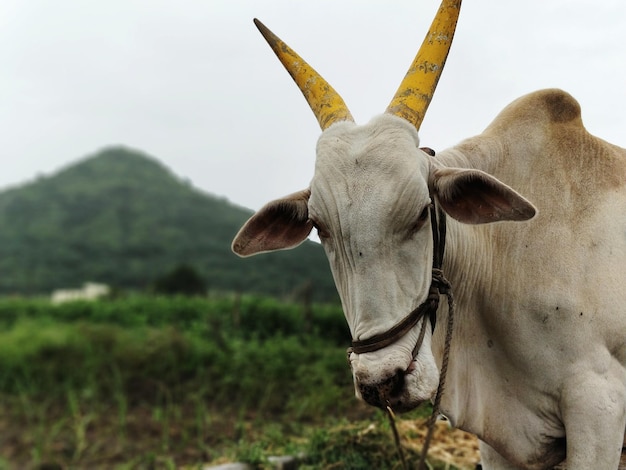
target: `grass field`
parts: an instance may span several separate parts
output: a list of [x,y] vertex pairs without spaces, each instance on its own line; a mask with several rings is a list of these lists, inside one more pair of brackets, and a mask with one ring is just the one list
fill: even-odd
[[216,296],[209,298],[161,297],[140,296],[93,302],[74,302],[54,306],[44,299],[0,299],[0,469],[102,468],[137,469],[199,468],[211,462],[246,461],[263,469],[268,455],[307,454],[306,468],[400,468],[386,418],[354,400],[351,376],[345,358],[345,347],[350,341],[340,307],[319,304],[308,307],[267,298],[244,296]]

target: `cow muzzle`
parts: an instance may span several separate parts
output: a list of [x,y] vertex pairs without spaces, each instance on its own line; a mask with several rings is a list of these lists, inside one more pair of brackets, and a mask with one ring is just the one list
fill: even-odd
[[416,340],[414,333],[408,335],[393,346],[374,352],[361,354],[351,353],[348,358],[353,375],[356,396],[370,405],[383,409],[390,407],[396,412],[404,412],[412,410],[425,401],[432,400],[439,384],[439,370],[436,364],[431,348],[431,336],[429,328],[423,339],[422,346],[416,356],[412,354],[411,346]]
[[395,374],[385,380],[376,384],[369,384],[357,382],[358,390],[362,399],[368,404],[379,408],[384,409],[388,406],[394,407],[401,403],[402,396],[405,388],[405,371],[398,369]]
[[375,354],[358,355],[353,354],[350,359],[353,374],[356,396],[368,404],[383,410],[390,406],[395,412],[401,413],[412,410],[425,401],[432,399],[437,388],[439,377],[439,372],[430,349],[430,335],[424,340],[424,347],[418,357],[412,359],[406,348],[401,348],[394,351],[386,351],[385,355]]

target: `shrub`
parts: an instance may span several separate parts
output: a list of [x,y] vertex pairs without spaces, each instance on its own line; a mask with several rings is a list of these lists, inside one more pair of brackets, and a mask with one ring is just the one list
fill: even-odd
[[189,265],[184,264],[178,266],[166,274],[157,279],[154,283],[154,289],[156,293],[168,295],[185,295],[190,296],[201,295],[205,295],[207,290],[206,280],[202,277],[198,271]]

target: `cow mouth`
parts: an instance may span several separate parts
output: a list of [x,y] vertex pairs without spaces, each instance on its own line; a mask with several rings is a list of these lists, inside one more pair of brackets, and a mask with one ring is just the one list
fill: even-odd
[[358,387],[361,398],[370,405],[384,410],[389,407],[395,412],[401,413],[413,410],[428,398],[420,399],[412,394],[407,382],[407,378],[415,378],[412,372],[416,370],[416,361],[412,360],[406,370],[397,369],[394,375],[381,382],[372,385],[359,382]]

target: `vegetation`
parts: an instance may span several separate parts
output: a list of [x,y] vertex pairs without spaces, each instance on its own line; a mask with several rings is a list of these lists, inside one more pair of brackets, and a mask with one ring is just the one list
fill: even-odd
[[[73,302],[54,306],[46,300],[0,299],[0,468],[197,468],[201,464],[243,460],[264,467],[268,455],[305,453],[307,458],[302,468],[398,468],[395,448],[384,417],[358,403],[353,396],[351,376],[345,361],[345,346],[350,338],[339,306],[314,304],[307,319],[303,317],[304,306],[248,295],[224,297],[129,297],[96,302]],[[417,455],[408,451],[409,460]]]
[[326,259],[320,246],[311,242],[305,243],[296,250],[269,254],[261,258],[239,259],[229,251],[232,238],[252,212],[195,189],[152,158],[124,148],[108,148],[53,175],[0,193],[0,293],[12,295],[49,294],[53,289],[78,287],[86,281],[105,283],[117,288],[141,290],[149,288],[155,280],[181,265],[187,265],[198,271],[211,291],[254,292],[284,297],[303,284],[313,282],[313,298],[319,301],[335,301],[337,297]]
[[[53,175],[0,193],[0,295],[0,360],[0,469],[187,469],[236,460],[266,469],[269,455],[304,454],[301,469],[390,469],[400,467],[386,417],[354,400],[352,379],[344,354],[350,338],[321,246],[307,241],[295,251],[270,254],[242,261],[230,252],[230,240],[251,212],[193,188],[150,157],[122,148],[109,148]],[[78,287],[88,280],[114,287],[109,299],[51,304],[48,294],[54,289]],[[414,447],[405,448],[409,462],[417,461]],[[407,440],[416,432],[401,430]]]
[[205,295],[207,292],[207,285],[204,279],[192,266],[182,264],[156,280],[153,287],[155,293],[166,295],[186,295],[190,296],[199,295]]

